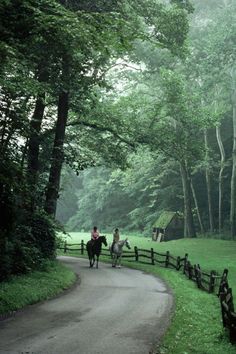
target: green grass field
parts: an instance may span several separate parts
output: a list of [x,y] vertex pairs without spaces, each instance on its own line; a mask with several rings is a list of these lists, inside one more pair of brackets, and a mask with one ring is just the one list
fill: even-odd
[[[175,312],[172,319],[170,328],[164,338],[160,348],[155,353],[165,354],[236,354],[236,346],[232,346],[229,342],[228,337],[222,326],[219,300],[216,295],[212,295],[197,289],[196,284],[190,281],[180,272],[170,269],[161,268],[157,265],[153,266],[123,260],[122,264],[151,273],[162,278],[169,284],[173,291],[175,298]],[[156,252],[164,252],[169,251],[174,256],[183,256],[187,252],[191,263],[199,263],[204,270],[215,270],[221,273],[225,267],[229,270],[229,282],[235,294],[236,292],[236,242],[210,239],[183,239],[175,241],[156,243],[147,238],[129,235],[129,239],[132,247],[136,246],[140,248],[149,249],[153,247]],[[86,242],[90,237],[89,233],[71,233],[67,240],[68,243],[80,243],[82,239]],[[107,235],[108,240],[112,241],[112,235]],[[125,234],[120,237],[125,238]]]

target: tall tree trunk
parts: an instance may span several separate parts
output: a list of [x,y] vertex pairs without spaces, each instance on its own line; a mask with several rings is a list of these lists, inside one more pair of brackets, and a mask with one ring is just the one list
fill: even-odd
[[35,105],[35,107],[30,123],[30,134],[28,144],[28,162],[27,177],[29,185],[30,191],[30,209],[33,211],[35,207],[37,192],[38,183],[39,165],[39,155],[40,137],[41,126],[43,119],[45,107],[45,93],[43,93],[38,95]]
[[187,211],[185,201],[184,203],[184,236],[185,238],[188,237],[188,233],[187,220]]
[[206,183],[207,191],[208,206],[209,220],[210,228],[210,232],[213,233],[214,229],[213,207],[212,204],[212,194],[211,189],[212,191],[211,184],[211,178],[209,166],[209,147],[207,131],[205,128],[204,132],[205,148],[205,156],[207,164],[207,166],[205,170]]
[[219,233],[221,232],[222,228],[222,208],[223,188],[223,174],[225,166],[225,152],[221,136],[220,127],[218,124],[216,127],[216,133],[217,141],[219,148],[221,157],[220,168],[218,179],[218,187],[219,191],[218,202],[218,229]]
[[232,160],[232,164],[231,185],[231,189],[230,208],[230,218],[231,232],[231,236],[232,238],[236,238],[236,200],[235,202],[236,196],[236,70],[232,70],[231,74],[232,80],[232,95],[233,117],[233,141]]
[[191,188],[194,201],[195,206],[197,213],[199,224],[201,232],[201,234],[204,234],[204,229],[201,216],[198,204],[197,198],[194,187],[191,179]]
[[[30,195],[30,202],[29,209],[33,212],[37,203],[38,191],[39,160],[40,135],[42,122],[43,120],[45,108],[45,99],[46,95],[43,90],[39,90],[36,100],[35,105],[34,111],[31,118],[30,123],[30,130],[28,142],[28,157],[27,178],[29,187]],[[37,79],[40,84],[48,81],[49,75],[47,69],[47,60],[43,60],[39,65],[35,74]],[[26,98],[26,105],[29,98]]]
[[184,204],[185,214],[187,229],[187,233],[188,237],[196,237],[196,233],[193,219],[191,197],[191,186],[190,179],[188,171],[187,163],[186,162],[181,160],[180,163],[180,168],[182,181],[184,198]]
[[22,178],[24,175],[24,170],[25,162],[27,158],[28,141],[28,137],[25,142],[25,143],[22,153],[20,165],[20,172]]
[[65,136],[66,125],[68,117],[69,103],[69,95],[68,91],[62,91],[59,96],[58,105],[58,113],[54,143],[51,160],[51,166],[49,175],[49,179],[46,192],[45,211],[51,216],[55,217],[56,211],[57,200],[59,195],[60,179],[62,166],[64,158],[64,153],[63,148]]
[[39,168],[39,148],[40,142],[39,135],[41,130],[41,126],[44,114],[45,106],[45,93],[41,94],[39,94],[37,98],[33,115],[30,122],[30,135],[28,145],[28,176],[30,180],[34,183],[35,183],[37,176],[37,175]]
[[2,116],[1,121],[1,142],[0,144],[2,149],[3,144],[4,146],[5,135],[7,127],[7,124],[9,124],[8,120],[9,118],[9,114],[10,110],[11,102],[9,99],[7,102],[7,106],[4,112],[4,119]]

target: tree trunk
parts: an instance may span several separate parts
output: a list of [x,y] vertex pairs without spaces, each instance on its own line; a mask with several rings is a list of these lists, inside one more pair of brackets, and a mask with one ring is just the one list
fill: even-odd
[[188,172],[187,163],[184,161],[180,161],[180,168],[182,181],[184,198],[184,202],[185,216],[187,228],[187,236],[190,237],[196,237],[195,227],[194,224],[192,211],[191,198],[191,185],[189,176]]
[[232,80],[232,94],[233,116],[233,140],[232,161],[232,166],[231,185],[231,189],[230,208],[230,218],[231,232],[231,236],[233,239],[236,238],[236,205],[235,201],[236,195],[236,70],[232,70],[232,76],[231,74]]
[[30,122],[30,133],[28,145],[28,164],[27,177],[29,185],[30,191],[30,209],[33,211],[35,207],[36,198],[37,194],[39,166],[39,153],[40,139],[39,137],[41,129],[41,126],[44,114],[45,106],[45,93],[43,93],[38,95],[35,106],[34,112]]
[[3,116],[5,117],[3,118],[2,116],[1,121],[1,151],[2,149],[3,144],[4,146],[5,135],[7,127],[8,122],[7,121],[9,118],[9,114],[10,110],[11,102],[9,99],[7,102],[7,106]]
[[201,234],[204,234],[204,229],[201,216],[199,208],[197,199],[194,187],[191,179],[191,188],[194,201],[195,206],[197,213],[199,224],[201,232]]
[[30,179],[33,183],[36,181],[37,174],[39,169],[39,147],[40,143],[39,136],[41,130],[41,126],[43,118],[45,106],[45,93],[41,94],[39,94],[37,98],[33,115],[30,122],[30,134],[28,146],[28,175]]
[[22,153],[20,165],[20,173],[22,178],[24,175],[24,170],[25,162],[27,158],[27,153],[28,143],[28,139],[26,139],[24,147]]
[[218,202],[218,229],[219,233],[221,232],[222,228],[222,208],[223,188],[223,174],[225,166],[225,153],[220,130],[220,126],[217,125],[216,128],[216,132],[217,142],[219,147],[221,158],[220,166],[220,170],[218,180],[218,187],[219,191]]
[[208,206],[209,220],[210,228],[210,232],[213,233],[214,229],[213,206],[212,208],[212,194],[211,189],[212,191],[211,184],[211,179],[209,165],[209,147],[208,140],[207,131],[205,128],[204,132],[205,148],[205,156],[207,164],[206,171],[205,169],[206,182],[207,192]]
[[55,217],[57,201],[59,195],[60,179],[62,166],[64,158],[63,146],[64,144],[65,133],[69,107],[69,95],[68,91],[62,91],[59,96],[58,105],[58,116],[56,125],[56,129],[54,143],[51,160],[51,166],[49,175],[49,179],[46,192],[45,211],[51,216]]
[[188,237],[188,233],[187,220],[187,212],[185,202],[184,203],[184,236],[185,238]]

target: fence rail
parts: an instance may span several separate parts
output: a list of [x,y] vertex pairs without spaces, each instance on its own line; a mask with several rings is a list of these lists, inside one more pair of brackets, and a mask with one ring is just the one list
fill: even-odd
[[[126,258],[136,262],[154,265],[157,264],[166,268],[172,268],[178,271],[182,270],[185,275],[191,280],[195,282],[198,288],[209,293],[216,293],[220,300],[223,326],[229,331],[230,342],[236,344],[236,315],[233,302],[232,289],[229,287],[227,278],[228,274],[228,270],[224,269],[223,275],[219,275],[216,271],[213,270],[209,273],[202,270],[199,264],[192,264],[188,259],[188,254],[181,258],[172,256],[168,250],[166,253],[161,253],[154,251],[152,247],[150,250],[146,249],[139,249],[136,245],[133,251],[128,251],[124,250],[122,254],[122,258]],[[83,240],[78,244],[70,244],[66,242],[62,245],[58,245],[58,249],[63,250],[64,253],[71,252],[80,252],[81,255],[84,255],[86,250],[86,246]],[[101,255],[110,257],[110,252],[108,248],[102,248]],[[79,246],[76,248],[73,246]]]
[[229,286],[227,277],[228,275],[228,271],[226,268],[223,273],[223,274],[220,285],[218,295],[220,300],[222,319],[223,325],[229,332],[229,334],[230,342],[234,344],[236,343],[236,313],[234,309],[232,290]]

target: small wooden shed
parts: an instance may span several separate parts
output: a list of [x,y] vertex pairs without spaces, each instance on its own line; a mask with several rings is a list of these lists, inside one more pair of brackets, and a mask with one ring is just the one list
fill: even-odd
[[164,211],[159,217],[153,225],[153,232],[152,239],[157,242],[174,240],[179,239],[184,237],[184,221],[183,216],[181,216],[178,212]]

